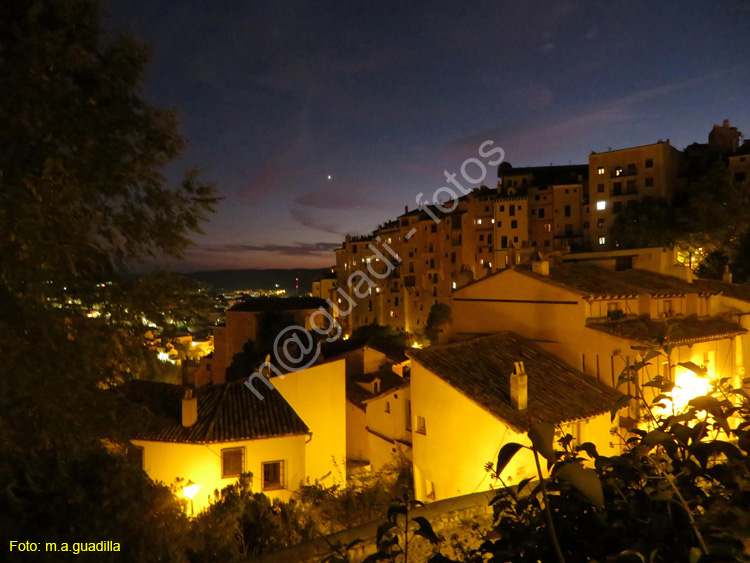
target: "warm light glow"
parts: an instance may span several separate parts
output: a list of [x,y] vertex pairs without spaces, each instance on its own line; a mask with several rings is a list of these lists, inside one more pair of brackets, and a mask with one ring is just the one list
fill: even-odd
[[184,496],[188,498],[192,501],[194,497],[197,493],[200,488],[200,485],[195,483],[191,480],[186,483],[183,489]]
[[422,347],[422,345],[418,342],[414,342],[411,346],[412,348],[421,349]]
[[455,289],[456,289],[457,285],[458,284],[454,281],[453,283],[452,281],[452,288]]
[[599,200],[601,201],[597,201],[596,205],[596,209],[599,210],[605,210],[606,208],[606,203],[608,203],[604,200]]
[[348,340],[350,337],[350,335],[348,334],[344,334],[343,336],[343,340]]
[[676,409],[681,410],[685,408],[690,400],[696,397],[708,394],[710,387],[710,381],[709,377],[699,377],[691,371],[678,367],[675,378],[675,387],[672,393],[673,404]]

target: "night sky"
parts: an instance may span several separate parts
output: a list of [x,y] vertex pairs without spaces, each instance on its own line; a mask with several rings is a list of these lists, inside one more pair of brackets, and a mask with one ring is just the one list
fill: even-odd
[[[175,269],[324,267],[334,263],[333,252],[345,233],[364,234],[415,205],[418,192],[430,195],[444,184],[443,169],[456,173],[464,159],[477,156],[478,144],[492,139],[514,166],[585,163],[590,152],[647,144],[666,138],[680,150],[694,141],[705,142],[712,125],[726,119],[750,134],[750,1],[594,2],[457,2],[315,2],[184,0],[107,0],[108,26],[131,31],[154,46],[154,58],[144,83],[143,96],[152,103],[178,109],[189,148],[179,166],[199,167],[225,198],[184,262],[174,265]],[[484,183],[496,185],[494,169]]]

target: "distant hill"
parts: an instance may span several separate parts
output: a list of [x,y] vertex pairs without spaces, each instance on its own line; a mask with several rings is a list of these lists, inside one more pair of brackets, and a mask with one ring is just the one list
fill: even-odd
[[295,296],[295,277],[299,278],[299,295],[310,293],[314,279],[331,272],[331,267],[319,269],[265,269],[217,270],[193,272],[185,275],[195,278],[212,286],[214,290],[221,292],[261,289],[274,289],[278,283],[279,289],[285,289],[288,295]]

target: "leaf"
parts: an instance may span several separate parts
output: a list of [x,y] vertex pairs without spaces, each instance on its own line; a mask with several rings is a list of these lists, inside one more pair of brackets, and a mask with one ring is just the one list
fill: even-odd
[[596,459],[601,456],[599,455],[595,445],[591,442],[585,442],[576,448],[577,451],[583,451],[592,459]]
[[397,519],[399,515],[407,515],[408,511],[406,506],[401,504],[395,504],[391,505],[387,511],[387,517],[388,521],[397,524]]
[[646,434],[641,441],[641,444],[650,448],[656,445],[661,445],[671,441],[674,441],[674,437],[670,434],[666,432],[659,430],[655,430]]
[[519,450],[524,447],[520,444],[511,442],[512,443],[505,444],[501,449],[499,453],[496,468],[496,474],[499,475]]
[[533,448],[550,462],[554,463],[555,459],[555,455],[553,445],[555,428],[553,424],[545,422],[541,422],[533,426],[529,432],[528,435],[532,443]]
[[370,555],[361,562],[364,563],[374,563],[380,561],[385,561],[390,559],[390,555],[381,551],[376,552]]
[[376,539],[376,545],[380,545],[383,538],[390,530],[396,527],[395,523],[391,521],[387,521],[382,524],[377,528]]
[[594,505],[600,507],[604,507],[604,497],[602,485],[598,475],[593,469],[583,468],[579,463],[574,462],[565,464],[558,470],[557,475],[570,483],[590,501]]
[[645,355],[643,359],[643,360],[647,362],[655,357],[661,356],[662,354],[660,351],[656,350],[649,350]]
[[520,495],[522,490],[530,483],[531,479],[532,478],[525,478],[518,483],[516,491],[516,495]]
[[430,523],[426,518],[422,517],[416,517],[411,520],[419,525],[419,529],[414,532],[415,535],[421,536],[429,540],[433,545],[437,545],[439,542],[437,535],[434,532],[432,527]]
[[611,423],[617,415],[618,411],[627,406],[634,397],[630,394],[626,394],[621,396],[612,407],[610,411],[611,417]]
[[707,370],[699,366],[690,360],[686,362],[681,362],[677,365],[687,369],[691,371],[700,377],[707,377]]

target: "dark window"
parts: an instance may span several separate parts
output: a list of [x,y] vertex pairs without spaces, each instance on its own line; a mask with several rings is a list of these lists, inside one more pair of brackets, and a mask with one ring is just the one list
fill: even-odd
[[481,234],[479,236],[479,241],[484,241],[484,236],[485,235]]
[[272,462],[266,462],[262,463],[262,471],[263,477],[262,490],[272,490],[284,488],[283,475],[283,461],[274,461]]
[[517,220],[512,220],[511,223],[511,228],[513,229],[517,228]]
[[538,216],[541,220],[542,219],[545,217],[545,209],[540,207]]
[[456,263],[456,254],[457,253],[453,252],[451,254],[451,263]]
[[597,191],[601,193],[603,193],[605,190],[605,186],[603,183],[599,183],[597,186]]
[[412,430],[411,411],[411,401],[407,399],[406,408],[406,430],[410,432]]
[[353,245],[352,248],[352,253],[357,253],[358,249],[357,245]]
[[437,225],[432,225],[431,228],[431,233],[436,233],[437,231]]
[[508,245],[507,240],[507,236],[502,236],[501,239],[501,248],[505,249]]
[[571,215],[571,207],[570,205],[566,205],[564,208],[564,213],[565,217],[570,217]]
[[493,236],[492,234],[488,234],[487,239],[487,243],[490,244],[492,243]]
[[620,182],[614,182],[613,185],[613,195],[621,195],[622,191],[622,183]]
[[394,297],[394,305],[397,306],[399,305],[399,297]]
[[654,181],[653,177],[646,177],[645,180],[645,186],[648,187],[653,187],[654,183]]
[[613,204],[612,212],[615,213],[619,213],[622,209],[622,202],[620,201],[614,201]]
[[500,209],[499,207],[500,212],[504,212],[505,210],[505,209],[504,205],[500,205]]
[[588,229],[589,227],[589,223],[588,221],[584,221],[583,223],[583,227],[584,229]]
[[391,412],[390,407],[390,402],[388,401],[386,401],[385,406],[385,411],[386,413],[390,413]]
[[515,214],[515,205],[509,205],[509,214],[510,216],[514,216]]
[[645,168],[653,168],[653,159],[650,158],[645,160]]
[[222,478],[238,477],[242,473],[244,464],[244,448],[241,447],[237,448],[221,449],[222,459]]
[[426,422],[425,418],[421,416],[417,416],[417,427],[416,432],[421,434],[426,435]]

